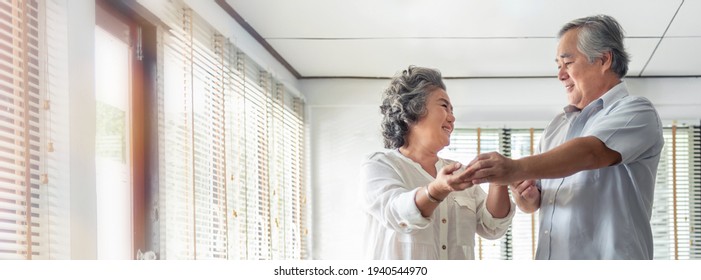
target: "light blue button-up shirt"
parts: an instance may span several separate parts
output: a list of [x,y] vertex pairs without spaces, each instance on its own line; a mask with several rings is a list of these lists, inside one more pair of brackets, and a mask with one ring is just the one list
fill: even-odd
[[544,130],[540,145],[540,151],[548,151],[573,138],[591,136],[597,137],[609,148],[621,154],[622,161],[614,166],[579,172],[565,178],[540,180],[541,195],[539,240],[536,259],[653,259],[653,243],[650,223],[656,174],[663,144],[662,127],[658,114],[650,102],[646,98],[629,96],[626,85],[622,82],[580,111],[574,106],[568,106]]

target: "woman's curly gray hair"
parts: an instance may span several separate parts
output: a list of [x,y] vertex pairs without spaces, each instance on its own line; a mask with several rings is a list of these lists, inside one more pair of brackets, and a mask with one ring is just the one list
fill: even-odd
[[416,123],[426,112],[426,99],[430,92],[439,88],[445,90],[446,88],[442,80],[441,74],[438,70],[427,68],[413,66],[409,66],[408,69],[404,70],[392,79],[388,88],[384,91],[382,103],[380,109],[383,116],[381,125],[385,148],[391,148],[395,149],[401,147],[405,144],[408,131],[410,125]]

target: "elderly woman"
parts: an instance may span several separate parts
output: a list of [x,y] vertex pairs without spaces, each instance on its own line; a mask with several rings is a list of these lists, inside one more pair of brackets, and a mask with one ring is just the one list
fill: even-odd
[[510,200],[506,186],[490,185],[488,195],[479,187],[473,187],[470,175],[460,163],[438,157],[438,152],[449,144],[455,121],[452,106],[440,73],[432,69],[411,66],[393,79],[385,91],[380,109],[383,115],[382,130],[386,151],[373,153],[363,164],[361,170],[361,182],[363,189],[362,204],[367,217],[366,254],[368,258],[377,259],[474,259],[474,233],[488,239],[500,238],[506,231],[514,214],[515,207]]

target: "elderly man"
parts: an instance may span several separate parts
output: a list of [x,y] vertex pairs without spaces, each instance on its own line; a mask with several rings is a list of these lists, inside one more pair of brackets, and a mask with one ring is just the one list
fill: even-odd
[[536,259],[653,259],[653,243],[650,222],[656,173],[663,145],[662,126],[656,110],[647,99],[629,95],[625,83],[621,80],[627,73],[629,59],[623,45],[624,37],[622,29],[614,18],[604,14],[572,20],[560,30],[556,59],[559,79],[566,89],[569,105],[544,129],[538,155],[513,160],[496,153],[480,154],[470,165],[468,172],[475,172],[472,178],[474,184],[485,182],[510,185],[516,204],[525,212],[540,210],[540,229]]

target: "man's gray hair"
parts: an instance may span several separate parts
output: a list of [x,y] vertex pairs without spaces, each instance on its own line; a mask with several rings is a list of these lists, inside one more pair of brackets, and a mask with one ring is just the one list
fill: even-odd
[[624,31],[617,21],[613,17],[606,15],[597,15],[576,19],[564,25],[557,35],[559,39],[568,31],[574,29],[579,29],[578,40],[577,46],[579,51],[588,57],[589,63],[593,63],[597,59],[602,57],[603,53],[610,51],[612,55],[612,63],[611,68],[621,79],[627,74],[629,61],[629,56],[624,47]]
[[438,70],[427,68],[413,66],[409,66],[407,70],[403,70],[400,74],[396,75],[391,81],[389,87],[385,89],[383,96],[382,104],[380,108],[383,117],[381,125],[385,148],[391,148],[395,149],[404,146],[410,125],[416,123],[426,112],[426,99],[430,92],[439,88],[445,90],[446,88],[442,80],[441,74]]

